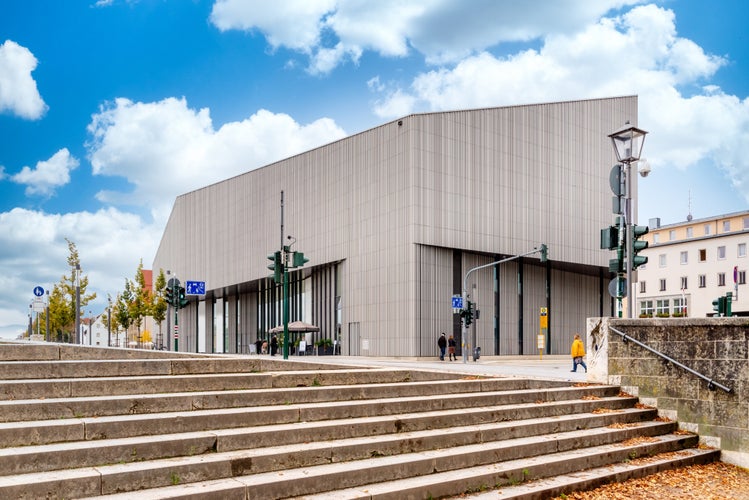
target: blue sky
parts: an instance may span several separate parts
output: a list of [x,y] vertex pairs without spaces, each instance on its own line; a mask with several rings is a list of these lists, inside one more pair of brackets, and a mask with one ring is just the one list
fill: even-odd
[[639,94],[639,126],[649,131],[643,152],[653,172],[640,182],[639,222],[659,216],[664,224],[683,221],[690,210],[695,219],[747,209],[749,197],[749,47],[745,26],[749,10],[744,0],[669,0],[650,2],[611,0],[414,0],[407,2],[391,0],[291,0],[272,2],[253,0],[7,0],[0,8],[0,336],[14,337],[26,327],[33,287],[51,288],[66,272],[67,238],[77,243],[84,272],[99,297],[89,308],[96,314],[134,273],[140,260],[149,268],[174,200],[178,195],[414,112],[511,105]]

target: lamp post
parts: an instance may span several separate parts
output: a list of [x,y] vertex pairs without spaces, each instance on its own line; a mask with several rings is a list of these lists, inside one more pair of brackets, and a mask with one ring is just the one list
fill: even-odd
[[112,309],[111,297],[108,297],[107,319],[108,319],[107,327],[108,333],[107,343],[107,347],[111,347],[111,307]]
[[80,264],[76,264],[74,273],[75,287],[75,344],[81,344],[80,321]]
[[639,161],[645,137],[647,132],[631,125],[627,122],[624,127],[608,136],[611,140],[618,162],[624,166],[625,197],[624,216],[624,224],[626,232],[626,255],[625,259],[626,269],[626,287],[628,300],[627,317],[632,318],[633,302],[631,298],[633,261],[634,257],[634,236],[632,214],[632,206],[634,202],[632,192],[633,179],[632,174],[632,164]]

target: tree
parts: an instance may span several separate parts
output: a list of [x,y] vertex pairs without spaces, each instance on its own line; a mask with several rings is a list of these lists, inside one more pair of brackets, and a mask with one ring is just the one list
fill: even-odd
[[168,305],[165,297],[165,293],[167,282],[163,269],[160,269],[154,284],[153,298],[151,310],[151,315],[159,328],[158,336],[159,348],[163,346],[163,341],[162,324],[166,317]]
[[[54,285],[49,297],[50,338],[62,342],[72,341],[75,337],[75,323],[76,283],[75,278],[76,268],[81,266],[76,244],[66,238],[69,251],[67,263],[71,270],[70,275],[63,275],[59,283]],[[88,276],[81,273],[79,282],[80,298],[79,318],[84,307],[90,302],[96,298],[96,293],[87,294],[86,290],[89,283]],[[43,330],[46,335],[46,313],[41,313],[39,317],[40,325],[44,325]]]
[[133,296],[130,306],[130,315],[134,323],[137,327],[137,338],[133,340],[140,342],[142,341],[141,333],[141,329],[143,318],[151,314],[152,297],[150,291],[146,286],[143,271],[143,264],[141,259],[135,275],[134,286],[132,290]]
[[131,316],[131,307],[130,305],[133,300],[132,286],[130,280],[126,278],[123,292],[117,295],[117,299],[113,307],[113,319],[118,327],[123,329],[127,340],[128,334],[130,327],[133,323],[133,320]]

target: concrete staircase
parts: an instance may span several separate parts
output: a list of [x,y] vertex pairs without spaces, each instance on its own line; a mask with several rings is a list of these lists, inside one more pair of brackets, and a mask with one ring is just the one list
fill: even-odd
[[134,498],[269,499],[440,498],[499,487],[498,498],[542,498],[670,468],[718,460],[719,450],[698,449],[696,435],[677,432],[677,423],[657,419],[656,410],[639,405],[636,398],[620,393],[619,387],[517,378],[483,378],[428,371],[371,368],[353,369],[306,361],[90,348],[63,345],[1,343],[0,354],[0,498]]

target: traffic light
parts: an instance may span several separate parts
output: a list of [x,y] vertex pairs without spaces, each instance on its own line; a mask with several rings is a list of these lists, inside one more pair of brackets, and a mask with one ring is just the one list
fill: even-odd
[[631,257],[632,261],[631,265],[633,270],[638,268],[640,266],[645,265],[648,261],[648,257],[637,255],[644,249],[648,248],[648,242],[640,239],[643,236],[649,232],[648,226],[640,226],[634,225],[631,226],[632,238],[632,251],[633,255],[627,258]]
[[726,298],[722,296],[712,301],[712,303],[714,312],[714,316],[721,316],[725,315]]
[[542,263],[546,263],[548,259],[548,248],[546,244],[541,244],[540,251],[540,262]]
[[613,250],[619,247],[619,226],[609,226],[609,227],[601,229],[600,246],[601,249]]
[[309,259],[305,257],[303,253],[301,252],[294,252],[293,254],[292,263],[291,267],[295,268],[298,267],[302,267],[305,263],[309,261]]
[[177,306],[180,309],[186,307],[188,304],[188,300],[186,296],[186,292],[184,287],[179,287],[178,293],[178,297]]
[[465,327],[467,327],[471,325],[473,317],[473,304],[471,301],[467,301],[467,308],[462,311]]
[[281,284],[283,281],[283,269],[282,256],[281,251],[277,251],[272,254],[268,254],[267,258],[273,262],[266,267],[274,272],[272,276],[275,283]]
[[167,286],[165,290],[165,299],[168,305],[170,305],[170,306],[174,304],[174,299],[173,290],[172,286]]
[[724,306],[724,314],[727,318],[732,316],[732,298],[733,300],[732,292],[727,292],[725,299]]

